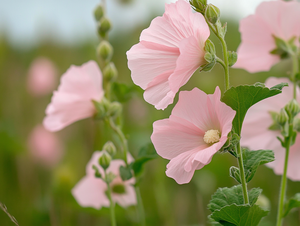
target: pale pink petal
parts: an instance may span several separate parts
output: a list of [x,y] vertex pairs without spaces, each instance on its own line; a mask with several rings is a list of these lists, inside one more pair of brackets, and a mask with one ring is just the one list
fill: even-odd
[[176,3],[166,4],[166,10],[163,17],[158,17],[153,20],[148,28],[143,31],[140,38],[140,43],[134,46],[127,52],[128,66],[132,73],[132,78],[135,84],[139,85],[145,92],[144,97],[146,101],[153,105],[158,109],[165,109],[169,104],[173,103],[173,100],[180,87],[187,83],[187,82],[192,75],[202,64],[206,63],[204,59],[204,49],[205,43],[210,34],[209,28],[203,16],[198,13],[193,13],[189,3],[183,0],[179,0]]
[[109,199],[106,197],[105,192],[107,188],[106,184],[101,179],[90,176],[86,176],[78,182],[76,186],[72,189],[72,193],[78,203],[83,207],[92,207],[98,209],[102,207],[109,207],[110,205]]
[[30,151],[31,154],[35,159],[37,161],[43,165],[50,167],[54,166],[59,162],[62,157],[63,153],[62,145],[56,136],[56,135],[46,130],[42,125],[37,125],[33,130],[30,135],[28,140],[28,144]]
[[92,100],[100,101],[104,94],[102,87],[102,76],[100,71],[97,65],[94,61],[90,61],[80,66],[71,66],[67,71],[61,78],[61,83],[57,91],[54,92],[51,102],[48,106],[46,110],[46,116],[43,123],[44,123],[45,128],[51,131],[57,131],[69,125],[74,122],[85,118],[90,117],[95,113],[95,109],[93,105]]
[[[287,175],[288,178],[294,181],[300,181],[300,168],[299,164],[300,158],[300,137],[298,133],[295,144],[290,148],[289,161]],[[283,172],[283,169],[282,170]]]
[[167,176],[172,178],[179,184],[189,183],[194,174],[194,171],[203,167],[205,165],[193,160],[196,153],[193,151],[188,151],[190,152],[185,152],[178,156],[174,158],[168,163],[166,173]]
[[[151,139],[158,154],[167,159],[171,160],[167,166],[166,176],[174,178],[178,184],[188,183],[191,179],[196,169],[200,169],[211,161],[213,155],[220,150],[227,140],[227,134],[231,131],[232,123],[235,113],[232,109],[220,101],[221,94],[218,87],[213,95],[208,95],[196,88],[191,91],[184,91],[179,94],[179,100],[173,110],[169,119],[165,119],[154,122],[153,127],[153,132]],[[221,134],[220,140],[212,144],[205,143],[204,138],[205,133],[210,130],[218,130]]]
[[39,57],[32,62],[30,66],[28,77],[27,85],[28,91],[32,94],[37,96],[49,94],[50,93],[54,90],[56,83],[57,77],[58,79],[57,69],[53,63],[48,59],[43,57]]

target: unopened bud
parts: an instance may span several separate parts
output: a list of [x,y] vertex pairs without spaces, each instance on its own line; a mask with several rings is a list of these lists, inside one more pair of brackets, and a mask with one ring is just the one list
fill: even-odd
[[276,122],[277,120],[277,122],[280,126],[284,127],[288,121],[289,118],[287,113],[285,109],[283,107],[280,111],[280,112],[277,116]]
[[205,43],[205,47],[204,48],[205,52],[207,52],[213,55],[215,55],[216,52],[214,43],[209,39],[207,39]]
[[294,118],[293,125],[295,131],[300,132],[300,118]]
[[94,100],[92,100],[94,106],[96,110],[95,117],[97,119],[102,119],[106,117],[107,116],[107,112],[110,105],[110,102],[104,97],[103,97],[100,102],[98,102]]
[[213,24],[217,24],[216,23],[220,17],[220,12],[219,8],[218,8],[215,6],[211,4],[209,4],[206,9],[205,14],[205,16],[208,20],[210,22]]
[[300,111],[300,107],[298,102],[294,99],[290,101],[285,107],[286,112],[292,117],[295,117]]
[[105,37],[106,33],[111,29],[111,22],[107,19],[109,18],[103,17],[102,18],[98,23],[98,32],[101,37]]
[[112,159],[110,155],[104,150],[103,153],[99,159],[99,165],[105,170],[108,168]]
[[94,16],[96,20],[97,21],[101,21],[99,20],[103,17],[104,13],[104,10],[102,5],[98,5],[95,9],[94,12]]
[[117,78],[118,74],[118,72],[113,62],[111,62],[104,68],[103,73],[104,78],[108,81],[113,81]]
[[205,0],[191,0],[189,1],[192,6],[193,6],[194,10],[203,14],[205,12],[205,8],[207,4],[207,1]]
[[122,105],[118,102],[114,102],[110,104],[108,111],[108,115],[114,118],[115,117],[119,116],[121,114],[122,110]]
[[110,156],[114,156],[116,153],[116,148],[114,144],[112,143],[114,142],[109,141],[105,143],[103,147],[103,151],[104,149],[108,154],[109,152]]
[[97,50],[97,55],[102,59],[105,61],[107,61],[111,60],[111,58],[113,54],[113,48],[108,41],[104,40],[98,45]]
[[238,57],[236,52],[232,51],[228,51],[228,59],[229,67],[233,66],[236,62],[237,61],[237,57]]

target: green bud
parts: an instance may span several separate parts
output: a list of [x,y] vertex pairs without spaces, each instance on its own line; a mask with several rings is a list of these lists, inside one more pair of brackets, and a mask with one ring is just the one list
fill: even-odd
[[110,102],[104,97],[103,97],[100,102],[98,102],[94,100],[92,100],[94,106],[96,110],[95,117],[97,119],[102,119],[106,117],[107,116],[107,112],[109,108],[110,104]]
[[294,99],[290,101],[285,107],[286,112],[293,118],[294,117],[300,112],[300,107],[298,103],[298,102]]
[[102,155],[101,156],[98,161],[100,166],[105,170],[108,168],[112,159],[110,155],[104,150]]
[[208,4],[205,12],[205,16],[208,20],[210,22],[213,24],[217,24],[215,23],[219,20],[220,16],[220,12],[219,8],[218,8],[215,6],[211,4]]
[[116,153],[116,148],[114,144],[112,143],[114,142],[109,141],[105,143],[103,147],[103,151],[104,150],[112,156],[114,156]]
[[118,74],[118,72],[113,62],[111,62],[104,68],[103,73],[104,78],[108,81],[113,81],[117,78]]
[[205,46],[204,48],[205,52],[209,53],[213,55],[215,55],[216,52],[214,44],[210,39],[207,39],[206,43],[205,41]]
[[109,18],[103,17],[102,17],[100,21],[98,23],[98,32],[101,37],[105,37],[106,33],[111,29],[111,22],[107,19]]
[[237,61],[237,57],[238,57],[236,52],[232,51],[228,51],[228,57],[229,67],[233,66],[236,62]]
[[289,118],[287,113],[285,109],[284,108],[280,110],[280,112],[277,116],[276,122],[282,127],[284,127],[288,121]]
[[100,4],[97,6],[96,7],[94,11],[94,16],[96,20],[97,21],[98,21],[102,18],[104,14],[104,10],[102,5]]
[[119,116],[121,114],[122,110],[122,105],[118,102],[114,102],[110,104],[108,111],[108,115],[114,118],[115,117]]
[[108,41],[104,40],[98,45],[97,49],[97,53],[98,57],[105,61],[110,61],[113,54],[113,48]]
[[190,5],[192,5],[193,9],[196,11],[201,13],[204,14],[207,3],[207,1],[205,0],[190,0],[189,3],[190,1]]
[[300,132],[300,118],[294,118],[293,126],[295,131]]

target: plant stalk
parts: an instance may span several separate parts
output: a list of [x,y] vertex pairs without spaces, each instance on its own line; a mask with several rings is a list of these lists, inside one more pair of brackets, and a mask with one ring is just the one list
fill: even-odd
[[137,205],[139,216],[140,222],[142,226],[146,226],[145,215],[144,208],[142,200],[140,191],[139,186],[135,186],[134,185],[137,199]]
[[243,192],[244,202],[245,204],[249,204],[249,199],[248,195],[247,184],[245,176],[244,166],[243,161],[243,157],[241,147],[239,142],[237,146],[238,163],[240,172],[242,188]]
[[[111,222],[111,226],[116,226],[117,224],[116,225],[115,209],[115,205],[112,199],[111,190],[110,184],[106,181],[105,181],[107,185],[107,190],[108,188],[107,192],[110,203],[110,214]],[[107,176],[106,170],[105,169],[105,179]]]

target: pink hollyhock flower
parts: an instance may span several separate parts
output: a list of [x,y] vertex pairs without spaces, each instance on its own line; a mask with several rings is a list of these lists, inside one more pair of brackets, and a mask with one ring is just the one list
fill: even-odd
[[[92,167],[94,164],[98,169],[102,176],[104,175],[104,171],[99,165],[98,160],[103,153],[99,151],[96,151],[87,165],[86,172],[86,176],[82,179],[77,184],[72,190],[72,194],[80,205],[84,207],[92,207],[98,209],[102,207],[109,207],[110,203],[105,193],[107,189],[106,183],[102,179],[94,177],[95,171]],[[108,169],[107,168],[107,173],[111,172],[116,175],[116,178],[112,181],[110,185],[112,189],[112,200],[117,203],[121,206],[126,207],[137,203],[135,191],[132,185],[136,182],[134,178],[123,182],[119,174],[119,169],[121,165],[125,166],[125,162],[119,159],[117,160],[112,160]],[[113,192],[118,190],[114,188],[122,188],[123,192]],[[128,160],[131,161],[133,160],[131,156],[128,156]]]
[[95,112],[95,108],[91,100],[100,101],[104,94],[102,87],[102,75],[96,62],[90,61],[80,66],[74,66],[73,64],[61,78],[61,83],[59,86],[57,91],[54,91],[52,99],[46,110],[46,116],[43,122],[45,128],[51,131],[58,131],[72,123],[81,119],[93,116]]
[[39,96],[45,95],[51,92],[52,92],[55,87],[56,83],[56,80],[58,76],[57,74],[57,70],[54,64],[48,59],[43,57],[39,57],[33,61],[30,67],[29,71],[27,87],[29,92],[34,95]]
[[39,125],[34,128],[29,137],[28,142],[28,146],[31,154],[35,159],[37,161],[44,165],[51,167],[57,164],[60,160],[63,154],[63,149],[61,144],[56,135],[52,133],[45,129],[42,125]]
[[[270,130],[269,127],[274,123],[271,116],[270,112],[274,112],[279,113],[280,109],[284,107],[293,97],[293,84],[286,78],[275,78],[271,77],[266,80],[266,86],[271,87],[283,82],[285,83],[289,83],[289,86],[284,88],[281,94],[266,99],[257,103],[249,109],[244,120],[241,136],[241,144],[248,147],[252,150],[264,149],[267,150],[273,150],[275,154],[275,161],[267,164],[267,166],[273,169],[275,173],[280,175],[283,173],[283,169],[285,157],[285,149],[281,145],[280,141],[275,137],[280,136],[280,130]],[[300,181],[300,167],[299,163],[300,157],[300,137],[298,134],[295,144],[290,148],[289,161],[287,173],[287,177],[293,180]],[[297,89],[297,97],[299,97],[300,93],[298,86]],[[300,98],[296,98],[298,102],[300,102]]]
[[165,119],[154,122],[153,127],[153,132],[151,139],[158,154],[167,159],[171,160],[167,166],[166,174],[180,184],[187,183],[191,180],[195,170],[202,168],[210,162],[214,154],[224,145],[227,140],[227,136],[232,128],[232,122],[236,112],[220,100],[221,93],[219,87],[217,87],[214,94],[207,95],[202,91],[196,88],[191,91],[184,91],[179,93],[179,100],[168,119]]
[[132,73],[131,75],[135,84],[145,90],[144,97],[147,102],[154,105],[158,109],[165,109],[168,105],[172,103],[175,95],[178,91],[180,87],[187,83],[187,82],[197,68],[206,63],[204,56],[205,52],[204,49],[205,43],[210,34],[209,28],[203,16],[199,13],[193,13],[190,4],[183,0],[178,0],[176,3],[166,4],[166,10],[163,16],[154,19],[149,27],[143,31],[140,37],[140,42],[132,47],[127,53],[128,62],[128,66]]
[[272,66],[280,61],[280,56],[269,53],[276,48],[274,36],[283,40],[287,41],[294,37],[295,37],[295,45],[300,36],[300,27],[299,23],[300,19],[300,4],[296,1],[287,2],[283,1],[269,1],[267,2],[263,2],[258,6],[254,15],[251,15],[245,18],[240,21],[241,43],[237,51],[238,55],[238,59],[234,67],[239,68],[243,68],[250,72],[268,71]]

